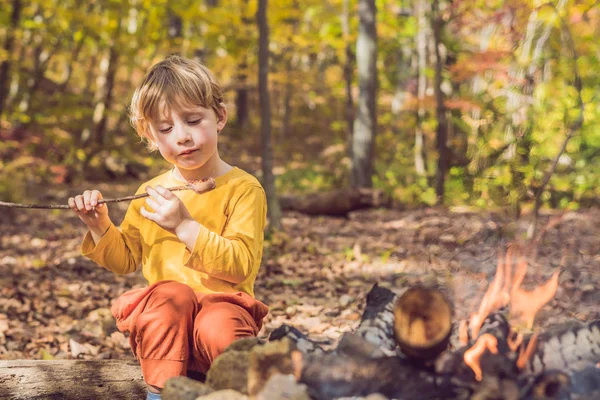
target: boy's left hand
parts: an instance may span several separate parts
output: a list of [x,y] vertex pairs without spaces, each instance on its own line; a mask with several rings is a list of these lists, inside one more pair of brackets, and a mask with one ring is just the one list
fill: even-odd
[[146,199],[145,203],[155,211],[151,212],[142,206],[140,210],[142,216],[156,223],[164,229],[172,233],[176,233],[177,228],[189,221],[193,221],[192,217],[182,201],[174,193],[159,185],[154,188],[147,186],[145,191],[150,195]]

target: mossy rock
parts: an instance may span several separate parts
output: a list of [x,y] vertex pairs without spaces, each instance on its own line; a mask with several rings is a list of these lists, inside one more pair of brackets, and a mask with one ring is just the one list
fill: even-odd
[[206,383],[217,390],[232,389],[244,394],[248,394],[248,365],[249,351],[244,351],[228,350],[216,358],[213,363],[206,376]]
[[237,340],[232,343],[225,349],[224,353],[230,351],[244,351],[248,352],[252,350],[256,346],[265,344],[264,340],[253,337],[248,337],[250,338],[245,338]]
[[194,400],[198,397],[206,395],[215,391],[216,390],[206,384],[187,377],[180,376],[174,377],[168,380],[161,394],[163,400]]
[[222,390],[213,392],[207,395],[198,397],[198,398],[194,400],[247,400],[248,396],[231,389]]

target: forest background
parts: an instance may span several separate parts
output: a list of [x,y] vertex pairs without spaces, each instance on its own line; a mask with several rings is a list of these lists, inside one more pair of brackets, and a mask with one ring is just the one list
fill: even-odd
[[[60,202],[85,188],[101,187],[106,197],[131,194],[144,179],[168,167],[157,153],[148,153],[128,123],[128,106],[134,89],[150,66],[173,53],[200,60],[213,70],[226,89],[229,122],[220,139],[222,158],[255,174],[270,192],[270,209],[276,209],[273,195],[300,195],[348,187],[371,187],[384,192],[396,210],[414,210],[412,214],[376,212],[326,224],[293,214],[283,224],[287,234],[268,238],[265,255],[266,273],[284,272],[283,287],[308,290],[309,272],[315,265],[334,266],[320,278],[342,277],[345,268],[361,266],[371,281],[378,277],[371,261],[387,264],[419,254],[414,263],[464,245],[479,246],[480,233],[502,225],[502,235],[510,236],[501,216],[515,220],[544,210],[546,216],[571,212],[569,229],[577,229],[577,244],[554,246],[563,256],[540,253],[552,265],[564,264],[571,250],[581,256],[575,264],[598,265],[598,233],[594,211],[600,199],[600,3],[596,0],[431,0],[300,0],[245,0],[184,0],[176,2],[137,0],[83,1],[0,0],[0,200],[18,202]],[[48,336],[43,332],[66,332],[80,319],[97,320],[99,311],[124,288],[140,282],[113,280],[79,258],[78,247],[83,231],[75,217],[60,212],[2,210],[0,256],[4,282],[0,315],[0,357],[51,357],[67,352],[68,335]],[[332,280],[336,299],[343,292],[351,295],[340,300],[343,309],[357,304],[368,286]],[[279,300],[269,293],[273,316],[292,317],[302,308],[282,292]],[[443,212],[455,209],[498,214],[481,223],[478,217],[456,217]],[[68,321],[54,318],[87,296],[95,300],[70,312]],[[304,305],[304,309],[314,319],[325,306]],[[485,252],[488,267],[499,242],[494,241]],[[590,275],[576,273],[569,282],[589,282]],[[39,298],[30,300],[31,286],[43,288]],[[303,258],[304,275],[291,272]],[[274,293],[275,280],[258,283]],[[98,289],[90,282],[92,277],[108,283]],[[382,228],[393,231],[392,237],[378,238]],[[413,238],[408,250],[397,248],[409,237]],[[444,268],[459,259],[448,256]],[[338,309],[342,319],[353,316]],[[327,244],[338,233],[341,241]],[[391,280],[401,279],[392,271]]]

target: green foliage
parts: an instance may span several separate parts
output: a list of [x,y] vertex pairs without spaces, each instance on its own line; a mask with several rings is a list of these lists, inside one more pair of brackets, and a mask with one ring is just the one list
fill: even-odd
[[[0,43],[12,32],[16,42],[11,54],[0,48],[0,62],[12,62],[6,85],[8,93],[0,119],[0,197],[19,197],[25,182],[58,183],[96,174],[108,156],[123,164],[138,162],[150,167],[160,162],[160,156],[148,155],[127,122],[127,107],[134,89],[149,66],[171,53],[198,58],[212,68],[227,88],[226,100],[230,113],[225,160],[258,155],[257,37],[255,0],[220,0],[212,7],[210,2],[123,1],[89,2],[51,0],[25,2],[16,31],[10,31],[10,1],[0,8]],[[600,147],[600,59],[599,55],[600,14],[593,0],[570,2],[556,14],[555,8],[522,1],[507,8],[502,0],[469,2],[441,1],[443,26],[444,90],[450,127],[448,145],[453,154],[446,180],[445,205],[471,204],[486,208],[531,202],[579,114],[574,68],[576,62],[583,86],[584,123],[571,140],[542,196],[547,207],[572,208],[594,204],[599,197],[600,175],[596,166]],[[273,1],[269,7],[273,144],[278,191],[299,193],[323,190],[347,185],[350,165],[344,72],[348,47],[355,53],[358,24],[356,0]],[[413,2],[378,1],[378,127],[374,155],[374,185],[405,205],[435,205],[435,176],[438,157],[435,140],[437,124],[433,86],[433,55],[429,55],[425,71],[428,90],[422,103],[427,175],[418,176],[415,167],[417,61],[416,38],[420,30]],[[236,88],[248,88],[249,124],[234,127]],[[110,51],[117,55],[111,102],[104,106]],[[355,109],[359,83],[352,53],[352,92]],[[578,55],[575,61],[560,22],[566,23]],[[101,115],[107,119],[106,130],[98,137],[96,131]],[[348,30],[342,24],[345,2],[348,10]],[[500,21],[513,20],[510,32]],[[549,31],[546,42],[543,33],[547,26]]]

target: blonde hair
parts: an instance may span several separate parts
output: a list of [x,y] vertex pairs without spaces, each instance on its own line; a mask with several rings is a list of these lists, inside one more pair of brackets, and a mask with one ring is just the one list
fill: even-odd
[[157,121],[166,110],[182,110],[186,108],[201,106],[213,109],[219,118],[223,101],[223,91],[222,87],[210,70],[200,63],[189,59],[174,55],[156,64],[149,70],[139,87],[135,90],[130,107],[130,121],[139,136],[144,140],[148,141],[148,147],[153,150],[155,149],[149,125],[152,121]]

